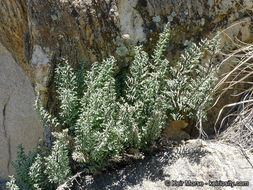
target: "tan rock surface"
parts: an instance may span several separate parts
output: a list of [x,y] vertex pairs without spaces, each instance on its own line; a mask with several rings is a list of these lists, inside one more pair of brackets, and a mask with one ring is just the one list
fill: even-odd
[[171,140],[177,141],[186,140],[190,139],[190,135],[183,130],[184,129],[188,126],[188,122],[187,124],[184,120],[178,120],[174,121],[171,121],[167,127],[163,129],[161,136],[166,140],[166,139]]
[[14,161],[16,156],[16,148],[19,144],[23,144],[26,151],[32,150],[43,133],[43,129],[36,112],[34,111],[33,107],[35,96],[30,82],[20,67],[16,63],[8,51],[0,44],[0,178],[7,178],[9,174],[13,174],[13,170],[11,166],[11,161]]
[[[241,190],[253,190],[253,169],[249,162],[253,163],[253,155],[249,151],[245,151],[249,159],[247,160],[241,150],[234,146],[217,142],[198,140],[190,140],[184,145],[166,150],[165,152],[161,152],[151,156],[147,156],[144,160],[139,160],[121,169],[94,176],[84,176],[82,179],[82,187],[79,183],[75,189],[90,189],[88,190],[103,189],[154,190],[203,190],[228,190],[232,189]],[[222,185],[216,186],[211,185],[220,180],[224,182],[230,181],[235,182],[242,181],[246,182],[245,186],[234,186],[234,187]],[[193,185],[197,180],[201,186]],[[186,183],[189,185],[189,181],[193,182],[192,186],[187,186]],[[169,187],[168,182],[171,182]],[[174,180],[174,187],[172,184]]]

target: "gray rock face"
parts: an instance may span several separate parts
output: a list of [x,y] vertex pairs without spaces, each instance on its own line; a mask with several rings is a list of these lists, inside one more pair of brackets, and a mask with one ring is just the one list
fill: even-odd
[[[234,189],[250,190],[253,189],[253,169],[249,162],[253,163],[253,157],[252,153],[246,152],[248,156],[248,160],[245,157],[239,149],[230,145],[223,144],[216,142],[197,140],[191,140],[186,142],[186,144],[176,148],[169,149],[164,152],[157,153],[156,155],[146,157],[144,160],[137,161],[126,168],[104,174],[98,175],[94,177],[90,176],[83,177],[83,186],[78,185],[77,189],[87,189],[91,190],[96,189],[109,189],[120,190],[124,189],[139,190],[147,190],[151,189],[156,190],[163,190],[168,189],[172,190],[177,189],[196,190],[200,189],[211,190],[218,190],[231,189],[231,187],[225,187],[224,184],[219,186],[211,186],[216,183],[220,183],[231,180],[233,182],[244,181],[246,186],[234,186]],[[202,186],[196,186],[198,180],[198,185],[204,185]],[[193,186],[185,186],[190,184]]]
[[35,96],[31,84],[20,67],[16,63],[8,51],[0,44],[0,178],[7,178],[9,174],[13,174],[13,170],[11,166],[11,161],[14,161],[16,156],[16,148],[19,144],[23,144],[26,151],[32,150],[38,141],[39,137],[42,137],[42,133],[43,129],[36,112],[34,111],[33,107]]

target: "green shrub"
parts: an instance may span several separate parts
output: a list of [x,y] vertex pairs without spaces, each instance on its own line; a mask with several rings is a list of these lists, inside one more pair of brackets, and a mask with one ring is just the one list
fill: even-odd
[[46,177],[43,172],[44,170],[43,166],[43,162],[42,158],[40,154],[37,154],[35,160],[29,169],[29,176],[32,182],[33,186],[33,187],[35,190],[39,190],[46,189],[47,185],[47,181]]
[[[171,119],[177,120],[178,119],[186,119],[185,117],[196,119],[194,120],[206,119],[206,115],[205,110],[210,107],[213,96],[212,92],[215,84],[217,80],[216,74],[219,64],[212,63],[213,56],[218,53],[219,49],[219,38],[217,34],[213,39],[209,40],[202,40],[199,46],[193,43],[192,43],[188,49],[186,49],[185,53],[180,56],[179,60],[173,67],[169,67],[169,77],[170,78],[166,79],[167,85],[165,93],[169,100],[172,106],[169,110],[172,110],[171,114]],[[208,52],[210,55],[209,60],[205,62],[201,61],[205,52]]]
[[[201,59],[207,51],[211,58],[219,51],[219,41],[218,36],[211,40],[204,40],[199,45],[193,44],[187,48],[176,63],[170,63],[163,55],[166,49],[170,36],[170,26],[167,24],[156,45],[153,56],[149,58],[148,54],[142,50],[142,46],[136,47],[134,60],[129,67],[129,71],[123,85],[119,85],[115,79],[115,60],[112,56],[101,63],[94,63],[90,71],[80,70],[76,73],[65,59],[56,67],[55,74],[56,90],[59,103],[59,113],[54,116],[49,113],[42,107],[38,96],[36,103],[36,107],[42,119],[47,125],[51,126],[53,130],[62,131],[58,134],[50,155],[45,158],[45,172],[50,182],[58,185],[64,182],[71,173],[68,154],[72,154],[73,159],[78,162],[83,163],[91,170],[103,167],[107,164],[110,159],[116,157],[131,148],[143,150],[147,150],[158,138],[162,129],[166,126],[166,120],[191,119],[202,122],[201,121],[206,118],[206,109],[209,108],[213,97],[213,87],[217,79],[215,76],[218,65],[213,64],[211,59],[204,63]],[[34,171],[40,171],[43,158],[37,156],[35,162],[35,156],[29,165],[30,171],[30,178],[24,177],[25,181],[30,187],[37,188],[42,188],[40,174]],[[68,143],[67,138],[68,134],[75,144],[68,149]],[[125,87],[125,89],[117,89],[118,86]],[[17,178],[17,182],[21,181]]]
[[29,172],[30,168],[34,162],[37,154],[39,153],[39,149],[37,148],[33,151],[28,153],[28,155],[25,154],[24,149],[22,145],[19,145],[18,148],[16,161],[12,163],[12,165],[15,170],[15,176],[17,185],[22,189],[28,190],[33,189],[33,182],[29,175]]
[[[66,155],[68,156],[68,151],[66,145],[66,141],[61,138],[61,141],[55,141],[51,153],[52,154],[45,158],[42,157],[42,151],[38,145],[35,150],[28,153],[28,155],[25,154],[23,146],[21,145],[18,146],[17,157],[16,161],[11,164],[15,170],[15,177],[12,176],[8,186],[8,188],[15,188],[14,182],[16,186],[22,190],[42,190],[46,189],[48,190],[52,189],[53,182],[57,184],[58,181],[62,182],[69,176],[70,172],[70,168],[68,162],[68,157],[66,160]],[[60,137],[63,135],[60,132]],[[54,182],[52,179],[57,179]],[[69,174],[66,176],[66,172]]]
[[[146,149],[150,145],[160,136],[160,131],[165,125],[167,116],[166,113],[166,106],[165,87],[165,83],[167,76],[167,72],[169,67],[169,63],[166,59],[162,59],[170,34],[169,31],[169,24],[167,24],[164,31],[161,35],[154,52],[153,58],[149,59],[147,53],[143,51],[141,46],[135,48],[135,57],[133,62],[130,66],[130,71],[129,76],[126,82],[127,89],[126,90],[126,101],[125,108],[121,108],[126,111],[120,112],[121,118],[127,118],[130,120],[125,122],[121,122],[123,125],[123,127],[128,129],[127,133],[131,133],[132,142],[129,142],[130,146],[134,146],[136,148]],[[123,117],[122,114],[127,114]]]
[[69,126],[74,126],[77,118],[78,112],[78,108],[79,104],[78,99],[78,91],[77,93],[78,86],[77,79],[75,74],[73,70],[70,66],[67,61],[63,59],[62,62],[66,64],[64,65],[60,64],[56,69],[55,81],[56,83],[58,98],[60,100],[59,119],[62,126],[66,125]]
[[[49,181],[49,182],[54,183],[59,185],[65,181],[70,175],[71,174],[69,162],[67,144],[68,146],[68,141],[66,138],[68,131],[66,128],[62,133],[59,133],[55,134],[57,139],[54,143],[52,148],[51,153],[48,157],[45,158],[45,166],[46,164],[45,174],[47,174]],[[40,182],[40,179],[35,180],[39,180]],[[38,167],[40,166],[35,166]]]
[[[64,128],[68,127],[74,131],[75,146],[73,154],[74,160],[98,167],[104,166],[110,158],[114,157],[129,148],[147,149],[159,136],[161,129],[165,127],[167,119],[174,120],[191,118],[197,120],[205,119],[205,110],[209,107],[212,100],[212,88],[216,81],[215,72],[218,67],[213,64],[202,64],[201,59],[206,51],[213,56],[219,49],[219,41],[217,36],[211,40],[204,40],[198,45],[193,43],[181,56],[178,62],[174,64],[170,64],[168,60],[163,57],[170,35],[170,26],[167,24],[157,43],[151,60],[147,53],[143,51],[141,46],[136,47],[134,60],[129,69],[129,73],[126,82],[126,88],[124,92],[125,97],[118,97],[115,81],[115,61],[113,57],[109,58],[101,63],[94,63],[89,72],[80,71],[76,73],[65,60],[56,68],[56,84],[59,102],[59,118],[50,115],[47,111],[38,105],[38,109],[43,120],[52,126]],[[78,81],[82,80],[83,84]]]
[[114,69],[115,65],[115,59],[112,57],[102,62],[102,64],[98,63],[93,64],[91,70],[85,77],[85,86],[88,87],[80,101],[81,102],[80,113],[81,113],[76,125],[75,150],[73,157],[75,160],[84,162],[90,165],[97,165],[97,167],[102,167],[111,158],[119,154],[123,148],[123,129],[117,124],[118,106],[116,100],[115,80],[113,76],[115,73]]
[[10,181],[6,183],[6,188],[9,190],[20,190],[18,186],[16,185],[16,181],[14,177],[15,176],[10,176]]

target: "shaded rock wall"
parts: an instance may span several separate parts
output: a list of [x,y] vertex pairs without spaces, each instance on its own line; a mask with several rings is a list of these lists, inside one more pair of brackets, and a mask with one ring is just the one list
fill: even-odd
[[16,156],[16,149],[19,144],[23,144],[25,151],[32,150],[38,141],[39,138],[42,138],[43,130],[42,124],[41,124],[37,115],[33,109],[33,106],[35,98],[33,89],[30,82],[20,67],[16,63],[9,52],[0,44],[0,178],[6,178],[13,173],[13,169],[11,166],[11,161],[14,161]]

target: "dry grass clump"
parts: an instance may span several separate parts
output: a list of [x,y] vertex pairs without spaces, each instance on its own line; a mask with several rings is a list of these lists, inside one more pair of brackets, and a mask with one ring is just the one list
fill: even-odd
[[[237,61],[237,63],[230,72],[226,73],[216,86],[216,90],[222,86],[226,85],[222,90],[216,102],[229,90],[233,89],[233,94],[230,96],[240,97],[240,101],[226,105],[221,109],[217,118],[215,126],[215,131],[217,136],[217,140],[224,142],[231,143],[236,145],[244,149],[251,151],[253,150],[253,84],[253,44],[243,44],[243,47],[241,46],[236,50],[232,53],[228,55],[224,62],[231,60]],[[226,109],[230,109],[226,115],[221,121],[218,127],[218,123],[221,117],[222,113]]]
[[249,150],[253,150],[253,101],[252,92],[249,92],[243,97],[242,101],[239,102],[235,104],[231,104],[231,106],[237,106],[237,109],[232,113],[225,117],[227,118],[231,116],[233,120],[234,119],[230,124],[228,123],[225,125],[231,125],[225,129],[221,134],[218,134],[218,140],[238,145],[242,148]]

